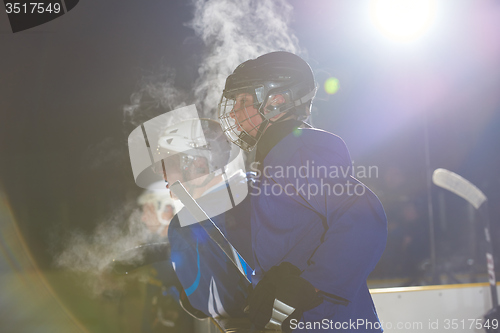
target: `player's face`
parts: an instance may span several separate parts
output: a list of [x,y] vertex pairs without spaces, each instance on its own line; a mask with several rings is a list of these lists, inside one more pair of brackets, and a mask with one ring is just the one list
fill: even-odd
[[235,119],[238,131],[244,131],[255,138],[259,127],[262,122],[262,119],[258,111],[255,107],[252,95],[247,93],[242,93],[237,95],[233,109],[230,113],[231,118]]
[[[156,167],[155,172],[162,174],[166,184],[166,188],[170,190],[170,185],[179,180],[194,197],[195,195],[191,191],[191,187],[198,188],[205,181],[207,176],[210,172],[208,162],[205,157],[197,156],[191,157],[182,153],[177,153],[163,159],[165,170],[164,174],[162,167]],[[173,199],[177,199],[174,193],[170,191],[170,194]]]
[[153,169],[155,173],[162,175],[166,183],[166,188],[169,188],[169,184],[173,184],[176,180],[184,181],[182,172],[180,164],[180,158],[181,158],[180,154],[174,154],[163,159],[163,163],[159,162],[156,163]]

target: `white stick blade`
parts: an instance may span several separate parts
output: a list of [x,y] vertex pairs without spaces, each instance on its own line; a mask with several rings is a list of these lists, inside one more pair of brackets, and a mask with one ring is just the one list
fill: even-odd
[[467,180],[459,175],[455,173],[445,169],[439,168],[434,171],[432,178],[434,184],[450,191],[463,198],[473,205],[477,209],[486,201],[486,197],[483,192],[478,189],[477,187]]

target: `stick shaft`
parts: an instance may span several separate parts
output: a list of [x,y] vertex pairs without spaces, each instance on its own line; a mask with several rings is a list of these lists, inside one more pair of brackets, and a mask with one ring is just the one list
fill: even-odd
[[498,296],[496,286],[496,280],[494,266],[493,248],[490,233],[490,227],[488,210],[487,205],[487,198],[482,191],[481,191],[469,181],[457,174],[445,169],[436,169],[433,174],[433,180],[434,184],[447,190],[463,198],[476,208],[480,214],[480,218],[482,222],[486,241],[486,254],[487,268],[491,292],[492,304],[495,308],[498,304]]
[[480,207],[481,219],[483,222],[484,231],[486,240],[486,257],[488,274],[491,292],[492,302],[493,307],[498,306],[498,297],[496,285],[496,280],[494,262],[492,240],[491,242],[489,219],[487,201]]
[[170,190],[174,193],[198,222],[206,221],[207,220],[211,222],[209,225],[200,223],[210,237],[219,247],[223,251],[227,257],[234,265],[245,279],[250,283],[248,278],[244,271],[240,260],[243,260],[237,251],[231,244],[214,222],[189,193],[179,180],[169,186]]

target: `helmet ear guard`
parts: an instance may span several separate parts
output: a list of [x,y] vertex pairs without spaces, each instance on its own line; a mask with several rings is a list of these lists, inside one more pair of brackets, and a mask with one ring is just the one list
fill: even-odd
[[[316,93],[317,89],[316,86],[313,90],[308,92],[303,96],[299,98],[294,98],[297,94],[291,89],[269,95],[266,100],[267,105],[264,110],[266,112],[262,112],[264,119],[269,120],[281,113],[284,113],[294,109],[294,113],[299,120],[303,120],[307,118],[310,114],[311,104],[312,106],[312,100]],[[268,100],[277,95],[282,95],[284,98],[284,102],[277,105],[269,104]],[[300,106],[305,106],[301,109]],[[310,102],[307,106],[307,102]]]

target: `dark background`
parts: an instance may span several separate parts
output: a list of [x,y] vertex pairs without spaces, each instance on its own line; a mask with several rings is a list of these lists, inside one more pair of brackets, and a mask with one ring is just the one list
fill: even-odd
[[[382,200],[389,218],[388,247],[372,278],[379,280],[400,278],[409,279],[417,273],[414,267],[429,258],[429,233],[424,132],[429,131],[430,170],[441,167],[457,172],[478,186],[489,197],[493,239],[499,239],[500,193],[500,3],[496,1],[440,1],[436,21],[429,33],[414,43],[399,44],[384,38],[370,25],[367,2],[327,1],[290,1],[294,8],[292,26],[321,86],[330,75],[339,79],[341,88],[335,95],[319,94],[311,120],[316,126],[336,133],[346,141],[356,166],[378,166],[378,177],[363,179]],[[6,14],[0,14],[0,185],[12,209],[18,228],[37,264],[43,270],[53,270],[53,256],[61,250],[65,235],[76,229],[89,232],[111,212],[141,193],[134,183],[125,142],[132,127],[124,122],[123,107],[127,105],[140,80],[167,65],[177,69],[176,86],[189,88],[196,78],[203,44],[184,23],[192,19],[192,6],[186,1],[109,1],[83,0],[69,13],[47,24],[15,34],[11,33]],[[484,274],[481,230],[469,220],[466,201],[432,187],[438,262],[453,262],[454,273],[471,272],[466,259],[473,259],[479,272]],[[500,245],[494,244],[498,259]],[[472,279],[467,274],[464,283]]]

